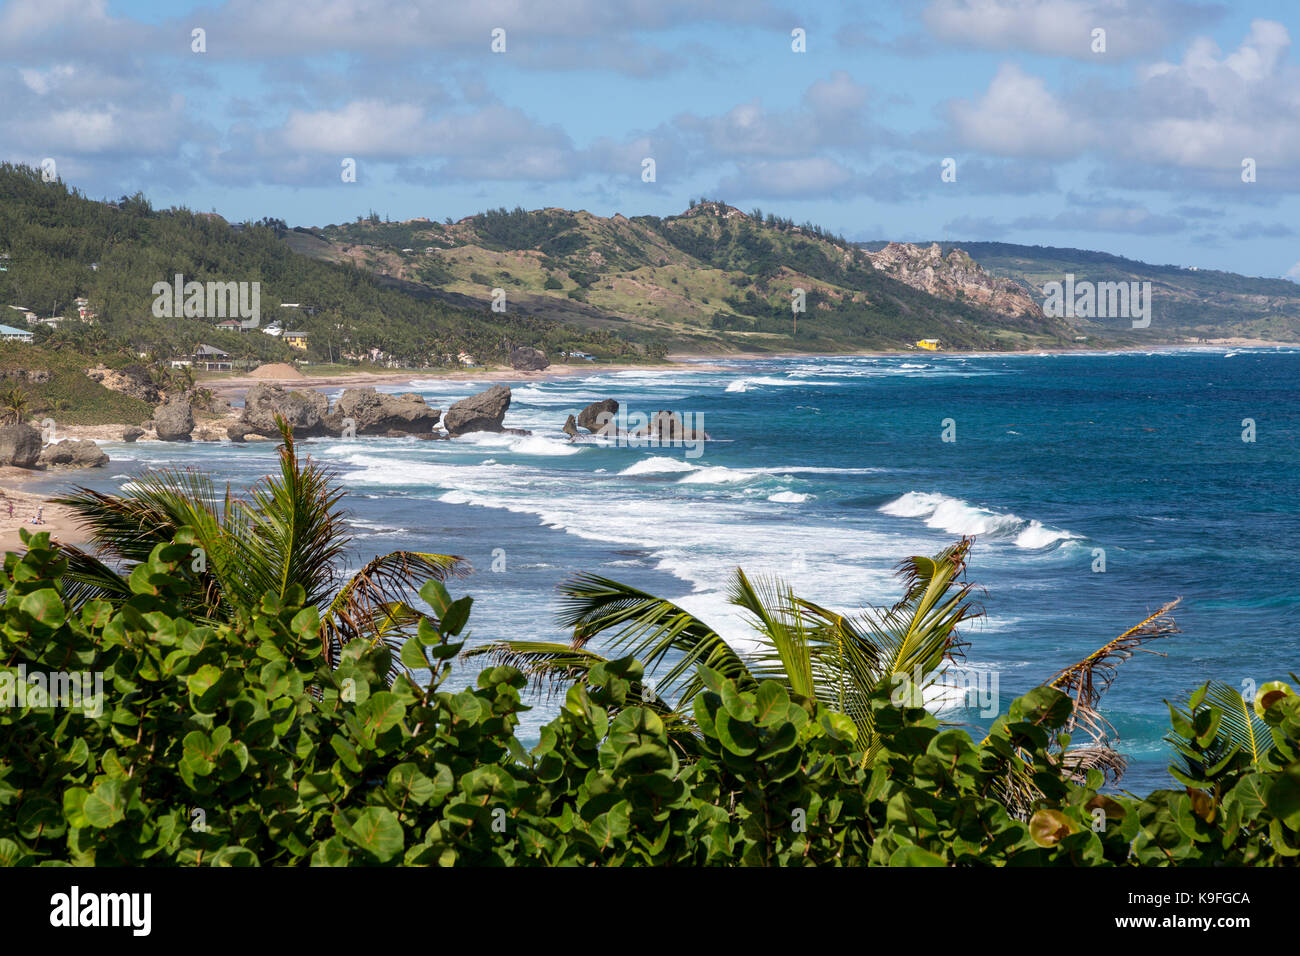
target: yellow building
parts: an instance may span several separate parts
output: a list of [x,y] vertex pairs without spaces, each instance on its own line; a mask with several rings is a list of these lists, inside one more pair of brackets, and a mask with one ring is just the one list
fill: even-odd
[[283,335],[284,340],[289,346],[299,350],[306,350],[307,346],[307,333],[303,332],[290,331],[286,331]]
[[936,339],[924,339],[916,341],[915,346],[918,348],[931,351],[936,351],[940,349],[940,340]]

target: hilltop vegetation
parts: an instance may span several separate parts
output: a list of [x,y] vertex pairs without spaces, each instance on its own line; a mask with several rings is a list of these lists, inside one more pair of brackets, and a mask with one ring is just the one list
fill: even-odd
[[[911,346],[918,338],[940,338],[951,348],[1008,348],[1069,343],[1072,332],[1065,324],[1033,314],[1004,316],[978,303],[930,295],[876,269],[861,248],[810,223],[801,224],[756,210],[748,214],[719,202],[701,201],[679,216],[599,217],[584,211],[496,209],[453,223],[418,219],[401,223],[380,222],[377,216],[289,235],[290,244],[307,254],[340,262],[353,262],[391,280],[428,286],[434,295],[464,301],[488,302],[494,288],[504,289],[512,309],[611,331],[639,342],[660,342],[681,351],[834,351]],[[794,321],[792,294],[797,287],[805,291],[807,310]]]
[[[154,284],[181,274],[189,281],[260,282],[262,326],[274,321],[309,334],[308,359],[322,362],[378,349],[405,365],[440,365],[464,349],[482,360],[503,359],[512,345],[529,345],[554,351],[565,346],[628,359],[643,353],[611,335],[511,313],[500,314],[404,293],[363,269],[344,267],[294,253],[285,240],[286,224],[272,220],[232,226],[219,216],[183,209],[155,210],[142,194],[107,203],[92,201],[59,182],[45,183],[34,168],[0,164],[0,256],[7,256],[7,271],[0,271],[0,304],[25,306],[41,315],[75,315],[73,299],[84,296],[97,316],[96,325],[68,322],[58,329],[35,328],[36,344],[102,356],[121,352],[138,361],[140,352],[157,359],[188,355],[201,343],[216,346],[247,362],[286,361],[302,355],[271,335],[217,331],[218,317],[172,319],[153,316]],[[282,309],[282,303],[299,303],[303,309]]]

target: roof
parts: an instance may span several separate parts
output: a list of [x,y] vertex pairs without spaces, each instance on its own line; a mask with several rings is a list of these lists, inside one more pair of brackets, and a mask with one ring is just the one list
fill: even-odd
[[294,336],[306,337],[308,333],[301,331],[286,331],[282,334],[287,337]]
[[32,333],[28,330],[15,328],[7,325],[0,324],[0,335],[12,335],[31,336]]
[[228,356],[229,353],[214,347],[206,345],[200,345],[193,354],[198,355],[219,356],[223,357]]

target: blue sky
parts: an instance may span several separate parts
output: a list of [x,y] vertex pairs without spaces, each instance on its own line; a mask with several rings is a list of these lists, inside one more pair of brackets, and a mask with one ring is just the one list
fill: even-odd
[[[1300,279],[1300,71],[1291,47],[1300,19],[1291,1],[1209,4],[1184,0],[921,0],[917,2],[784,4],[759,0],[438,0],[237,0],[215,3],[91,0],[0,0],[0,159],[35,164],[52,157],[62,178],[96,199],[144,191],[156,204],[216,211],[233,220],[274,216],[296,225],[323,225],[374,212],[395,219],[462,217],[492,206],[583,208],[602,215],[674,214],[701,195],[819,223],[852,239],[992,240],[1104,250],[1151,261]],[[356,160],[357,182],[342,181],[343,159]],[[941,163],[955,160],[956,182],[942,181]],[[791,50],[796,27],[806,32],[806,52]],[[495,28],[505,30],[505,52],[490,49]],[[641,178],[645,158],[655,160],[655,182]],[[1242,182],[1245,159],[1254,160],[1255,182]],[[205,52],[193,50],[195,29],[204,30]],[[1094,30],[1104,30],[1105,51],[1095,50]]]

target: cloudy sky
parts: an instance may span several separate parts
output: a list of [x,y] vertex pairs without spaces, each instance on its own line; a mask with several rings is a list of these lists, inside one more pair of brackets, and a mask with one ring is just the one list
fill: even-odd
[[[96,199],[143,191],[158,205],[184,205],[236,220],[274,215],[294,225],[322,225],[374,211],[391,219],[460,217],[494,206],[585,208],[601,215],[673,214],[701,195],[816,222],[852,238],[990,240],[1099,249],[1151,261],[1300,279],[1300,74],[1291,47],[1300,19],[1294,0],[1247,0],[1226,5],[1176,0],[937,0],[884,4],[750,0],[257,0],[0,0],[0,158],[36,165],[52,157],[62,178]],[[346,159],[355,160],[356,182],[342,181]],[[954,161],[955,182],[941,176],[946,159]],[[493,51],[495,30],[504,31],[504,52]],[[654,159],[654,182],[644,180],[645,159]],[[1246,160],[1253,160],[1254,182],[1242,181]]]

